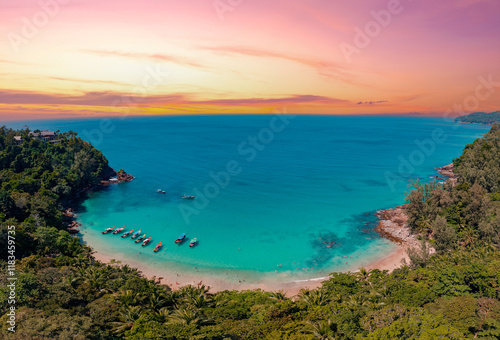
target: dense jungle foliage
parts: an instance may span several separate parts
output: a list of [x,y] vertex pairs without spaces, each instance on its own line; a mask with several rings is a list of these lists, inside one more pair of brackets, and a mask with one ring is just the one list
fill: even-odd
[[[62,229],[61,210],[65,201],[78,191],[97,182],[107,168],[107,162],[101,153],[72,133],[60,134],[60,143],[52,144],[29,139],[26,131],[21,132],[26,138],[22,145],[16,145],[11,136],[21,133],[4,128],[0,130],[0,195],[1,213],[0,248],[5,250],[7,225],[16,225],[17,289],[16,333],[7,331],[7,263],[2,259],[0,278],[0,325],[2,337],[8,339],[359,339],[500,339],[500,166],[500,130],[494,126],[489,134],[466,147],[462,156],[454,161],[459,180],[457,185],[413,182],[406,199],[410,227],[422,237],[422,247],[410,252],[411,262],[392,272],[360,269],[357,273],[332,273],[319,289],[305,289],[295,298],[280,292],[244,291],[226,291],[213,294],[203,286],[187,286],[175,291],[155,281],[144,278],[136,269],[116,263],[103,264],[94,260],[89,249]],[[430,245],[437,253],[430,255]]]

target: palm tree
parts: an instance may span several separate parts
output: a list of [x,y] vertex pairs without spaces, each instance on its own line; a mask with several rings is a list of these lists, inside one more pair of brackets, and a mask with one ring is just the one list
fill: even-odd
[[161,321],[161,322],[165,323],[169,321],[170,313],[169,309],[165,307],[155,312],[155,314]]
[[182,295],[180,291],[181,290],[175,290],[170,293],[170,297],[171,303],[173,306],[178,306],[180,303],[182,299]]
[[88,267],[78,267],[76,272],[76,276],[72,280],[72,285],[75,285],[81,283],[88,285],[90,289],[98,291],[100,296],[101,295],[109,292],[109,289],[106,288],[109,277],[109,271],[107,267],[103,267],[101,268],[93,266]]
[[347,300],[344,302],[345,306],[351,310],[356,310],[365,305],[365,299],[363,295],[354,295],[349,297],[349,300]]
[[204,315],[197,310],[192,307],[179,307],[181,308],[176,308],[170,316],[171,322],[176,323],[188,324],[193,324],[197,326],[205,324],[209,321]]
[[180,290],[181,295],[185,297],[190,297],[202,295],[208,295],[209,290],[205,285],[201,285],[197,286],[187,285],[188,286],[183,286]]
[[149,295],[149,297],[147,301],[148,306],[151,311],[156,312],[167,305],[169,301],[169,299],[165,296],[156,292],[152,293],[154,294]]
[[336,294],[331,294],[331,299],[333,302],[340,303],[342,302],[344,297],[339,293],[334,293]]
[[279,301],[284,301],[288,298],[286,298],[286,293],[282,290],[281,290],[274,292],[270,292],[271,297]]
[[473,246],[477,238],[475,231],[471,228],[468,228],[463,231],[464,243],[465,246]]
[[84,256],[83,254],[79,254],[76,258],[72,259],[74,260],[74,264],[72,264],[76,267],[84,268],[88,267],[89,263],[89,261],[88,257]]
[[384,296],[376,290],[372,290],[368,296],[368,298],[363,302],[363,306],[365,306],[370,310],[377,310],[382,307],[385,306],[385,302],[383,302]]
[[110,323],[114,326],[113,331],[116,333],[122,333],[132,328],[137,320],[142,316],[142,311],[140,307],[136,306],[132,307],[129,307],[121,311],[120,316],[120,321]]
[[329,319],[325,321],[325,320],[317,322],[309,322],[309,328],[307,332],[313,335],[316,339],[321,340],[333,340],[340,339],[341,335],[338,329],[338,325]]
[[141,277],[141,275],[138,270],[139,269],[133,268],[129,267],[131,266],[125,265],[120,268],[122,273],[129,277]]
[[116,294],[115,297],[120,303],[120,305],[129,306],[137,305],[140,301],[138,294],[138,293],[132,290],[124,290],[126,291],[121,291]]
[[[365,283],[367,282],[371,274],[371,271],[368,271],[363,267],[362,266],[356,274],[358,281]],[[370,282],[369,284],[371,284]]]
[[302,289],[299,294],[299,299],[305,303],[310,307],[317,306],[321,306],[326,304],[329,302],[328,297],[328,295],[324,290],[318,289],[311,290],[307,289]]
[[390,294],[391,293],[389,288],[384,284],[384,285],[377,290],[373,290],[373,294],[379,295],[382,299],[386,299]]
[[210,290],[203,285],[196,286],[188,285],[183,287],[179,290],[180,294],[184,301],[193,306],[197,308],[201,308],[211,306],[213,302],[212,295],[207,292]]
[[200,294],[198,295],[194,295],[187,298],[186,297],[186,302],[192,306],[197,308],[200,309],[206,307],[210,307],[213,303],[211,297],[207,295]]

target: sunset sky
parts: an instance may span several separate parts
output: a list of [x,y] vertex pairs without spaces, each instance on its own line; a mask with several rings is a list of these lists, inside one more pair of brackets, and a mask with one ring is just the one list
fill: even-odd
[[340,114],[414,114],[439,115],[450,110],[458,116],[463,105],[465,112],[500,110],[500,0],[400,0],[308,0],[140,0],[0,0],[0,120],[139,114],[268,113],[285,108],[291,113]]

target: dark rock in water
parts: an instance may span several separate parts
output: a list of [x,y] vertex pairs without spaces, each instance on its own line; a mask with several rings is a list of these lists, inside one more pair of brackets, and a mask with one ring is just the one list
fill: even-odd
[[121,169],[117,172],[112,169],[113,168],[109,168],[106,172],[106,176],[101,182],[102,185],[108,185],[112,183],[127,182],[131,182],[134,178],[133,176],[127,173],[122,169]]
[[135,178],[132,175],[128,174],[123,170],[121,169],[117,174],[117,178],[119,182],[126,182],[131,181]]

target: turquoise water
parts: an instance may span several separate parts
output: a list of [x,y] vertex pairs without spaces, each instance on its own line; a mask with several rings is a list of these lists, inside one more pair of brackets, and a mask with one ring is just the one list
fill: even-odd
[[[436,174],[435,167],[447,164],[461,153],[465,145],[488,131],[488,125],[456,125],[438,118],[317,116],[278,117],[270,116],[180,116],[116,119],[103,123],[100,119],[29,122],[31,128],[44,128],[76,131],[102,151],[115,169],[123,168],[137,178],[133,182],[116,184],[91,194],[79,212],[83,240],[100,252],[153,266],[193,271],[194,267],[202,273],[216,273],[234,270],[251,273],[256,277],[279,271],[293,278],[318,277],[328,271],[353,269],[381,257],[394,246],[379,238],[373,231],[376,221],[374,211],[402,204],[409,178],[427,180]],[[101,235],[100,231],[113,225],[139,229],[152,236],[152,243],[146,248],[115,235]],[[188,238],[197,237],[200,244],[191,249],[187,242],[179,246],[172,243],[180,233],[187,233]],[[426,143],[421,152],[416,142],[439,137],[441,132],[447,139],[443,142]],[[161,240],[165,246],[159,253],[153,253],[154,245]],[[196,195],[195,201],[182,200],[181,195]],[[258,143],[251,146],[252,136],[256,136]],[[168,192],[164,195],[156,193],[157,188]],[[212,173],[227,172],[218,176]]]

